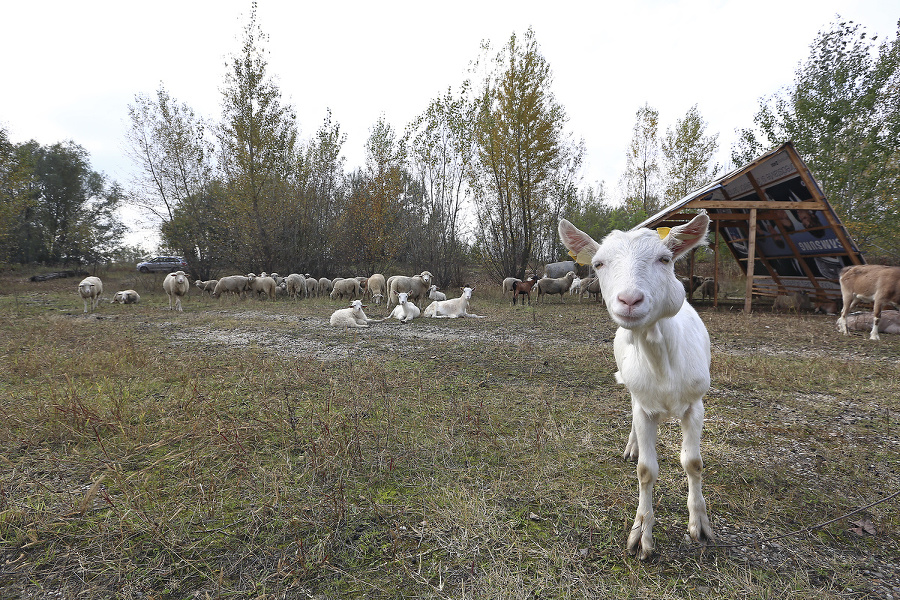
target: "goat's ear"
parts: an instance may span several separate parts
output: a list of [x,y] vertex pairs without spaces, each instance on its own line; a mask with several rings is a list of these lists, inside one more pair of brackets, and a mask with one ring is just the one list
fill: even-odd
[[584,265],[590,265],[593,257],[600,245],[588,235],[574,226],[567,219],[562,219],[559,223],[558,230],[560,238],[563,244],[578,263]]
[[663,240],[663,243],[672,250],[673,254],[676,259],[698,246],[705,245],[710,219],[704,210],[703,210],[689,222],[672,228]]

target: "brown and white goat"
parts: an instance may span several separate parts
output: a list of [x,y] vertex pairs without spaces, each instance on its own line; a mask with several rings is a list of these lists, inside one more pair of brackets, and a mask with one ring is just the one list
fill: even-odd
[[882,310],[887,304],[900,308],[900,267],[880,265],[855,265],[842,269],[839,279],[842,293],[843,307],[838,322],[838,328],[845,335],[849,335],[847,324],[847,315],[860,300],[872,302],[874,318],[869,339],[874,340],[879,340],[879,322]]
[[713,536],[702,491],[702,461],[700,453],[700,439],[704,415],[703,398],[710,385],[710,340],[706,328],[695,310],[686,300],[684,288],[674,273],[674,261],[705,242],[710,218],[702,212],[686,224],[673,227],[662,240],[657,232],[644,228],[627,232],[612,231],[600,244],[565,220],[559,222],[559,234],[564,245],[583,262],[589,261],[596,273],[609,314],[619,326],[614,341],[614,353],[618,369],[616,380],[628,388],[632,401],[632,426],[624,454],[626,459],[636,459],[639,484],[639,501],[634,523],[626,545],[627,551],[643,560],[651,556],[654,549],[653,534],[654,518],[653,491],[658,475],[657,442],[659,421],[668,417],[679,418],[683,434],[680,461],[688,479],[689,534],[695,541],[704,542]]
[[[539,280],[538,275],[533,275],[524,281],[514,281],[511,286],[512,294],[512,303],[514,306],[521,295],[525,295],[528,299],[529,306],[531,302],[530,292]],[[524,305],[524,299],[520,302]]]

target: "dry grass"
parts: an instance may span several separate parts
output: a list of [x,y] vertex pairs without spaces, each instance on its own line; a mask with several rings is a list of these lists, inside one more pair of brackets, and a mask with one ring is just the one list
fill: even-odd
[[[704,549],[686,541],[686,482],[678,464],[679,426],[670,422],[661,427],[656,537],[659,555],[641,564],[622,552],[638,496],[633,466],[620,458],[630,418],[629,396],[613,383],[612,328],[603,308],[590,302],[512,307],[487,287],[476,290],[473,309],[486,319],[379,324],[367,331],[345,332],[325,326],[337,304],[324,299],[299,302],[209,301],[193,293],[181,315],[167,312],[160,276],[105,275],[106,296],[132,286],[144,299],[137,307],[102,304],[97,314],[85,316],[73,281],[29,282],[7,275],[0,312],[0,596],[87,598],[285,597],[344,598],[807,598],[900,597],[900,532],[896,499],[809,532],[778,538],[839,516],[896,491],[900,478],[899,400],[900,340],[886,335],[880,343],[837,335],[832,317],[701,310],[713,340],[713,378],[704,433],[705,489],[718,546]],[[854,522],[872,525],[874,533],[856,529]]]

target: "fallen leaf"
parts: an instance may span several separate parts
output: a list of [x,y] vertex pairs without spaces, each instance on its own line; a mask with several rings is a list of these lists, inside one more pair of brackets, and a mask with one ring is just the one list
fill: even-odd
[[871,520],[867,519],[862,519],[858,521],[852,522],[850,523],[856,527],[850,528],[852,532],[860,536],[862,536],[867,533],[871,535],[876,535],[876,530]]

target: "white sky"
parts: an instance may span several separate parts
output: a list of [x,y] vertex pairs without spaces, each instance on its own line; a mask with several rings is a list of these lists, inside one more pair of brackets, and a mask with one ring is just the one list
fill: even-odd
[[[531,26],[554,75],[553,92],[569,115],[569,131],[586,142],[585,184],[603,180],[613,193],[623,170],[636,112],[645,102],[660,112],[661,135],[695,103],[708,124],[707,133],[719,133],[720,162],[727,163],[736,130],[750,126],[760,99],[791,83],[816,34],[838,18],[856,21],[881,40],[896,34],[900,5],[888,0],[748,0],[510,1],[397,2],[393,1],[293,2],[258,0],[257,19],[268,39],[269,74],[276,76],[283,97],[297,112],[302,139],[312,137],[329,108],[348,138],[344,148],[348,170],[364,165],[364,143],[380,115],[399,132],[428,106],[430,100],[462,82],[484,39],[496,49]],[[251,9],[251,0],[158,0],[154,2],[45,0],[3,1],[0,22],[0,126],[6,126],[13,143],[34,139],[43,145],[71,139],[89,150],[92,167],[127,186],[133,167],[124,150],[128,105],[138,93],[153,95],[162,82],[172,97],[191,106],[198,114],[218,121],[227,57],[240,51],[240,43]]]

